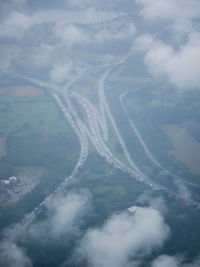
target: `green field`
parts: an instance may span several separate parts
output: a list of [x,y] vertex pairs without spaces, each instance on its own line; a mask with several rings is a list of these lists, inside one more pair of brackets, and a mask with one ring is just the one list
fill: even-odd
[[0,97],[0,126],[1,124],[0,132],[1,136],[7,136],[10,134],[24,135],[22,136],[28,135],[32,133],[47,133],[52,134],[63,133],[67,133],[69,125],[67,121],[64,117],[59,109],[50,96],[46,95],[42,97],[11,97],[7,98],[3,97]]
[[125,188],[119,185],[109,185],[105,186],[97,186],[95,190],[96,194],[104,194],[102,193],[107,194],[107,193],[110,194],[115,194],[119,196],[124,196],[126,195],[126,191]]
[[83,167],[81,172],[82,174],[79,178],[76,183],[70,185],[68,189],[69,191],[85,189],[89,190],[93,197],[92,199],[92,203],[95,208],[93,216],[100,216],[103,214],[107,213],[109,214],[118,210],[132,206],[137,199],[139,195],[143,193],[147,188],[144,184],[134,179],[129,175],[120,170],[108,165],[105,159],[101,157],[95,152],[89,154],[86,163]]
[[21,220],[24,215],[29,212],[48,195],[54,191],[66,177],[70,175],[77,161],[80,151],[80,144],[70,125],[60,110],[53,98],[46,94],[41,97],[0,97],[0,130],[1,136],[5,137],[6,154],[0,159],[0,180],[9,178],[11,176],[18,176],[19,173],[26,168],[40,168],[42,172],[39,182],[33,190],[20,198],[20,200],[11,204],[5,204],[5,199],[0,208],[0,228],[12,222]]

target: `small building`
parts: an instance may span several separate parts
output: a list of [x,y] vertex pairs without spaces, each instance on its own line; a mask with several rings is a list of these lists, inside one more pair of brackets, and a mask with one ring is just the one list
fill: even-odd
[[14,186],[15,185],[16,185],[19,179],[18,177],[12,176],[8,179],[10,183],[10,185]]
[[10,183],[10,181],[8,180],[1,180],[1,183],[5,185],[9,185]]
[[19,177],[11,176],[9,179],[10,182],[17,182],[18,178]]
[[138,210],[142,208],[138,206],[131,206],[133,207],[129,207],[127,210],[129,211],[127,212],[134,213]]

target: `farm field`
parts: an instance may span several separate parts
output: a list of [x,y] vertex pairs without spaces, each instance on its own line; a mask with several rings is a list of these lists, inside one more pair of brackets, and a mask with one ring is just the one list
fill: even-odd
[[200,143],[198,142],[191,136],[186,132],[186,129],[181,127],[177,125],[166,125],[163,127],[164,129],[171,141],[174,146],[174,150],[170,151],[180,160],[183,161],[190,170],[194,173],[200,175]]
[[[19,183],[11,187],[7,188],[4,184],[0,184],[1,195],[0,212],[0,228],[11,222],[19,220],[28,212],[32,210],[43,198],[57,188],[62,181],[70,174],[77,160],[80,150],[80,146],[76,137],[73,133],[70,125],[60,110],[53,98],[45,91],[29,86],[19,86],[9,91],[1,90],[0,99],[0,157],[0,181],[8,181],[9,177],[17,177]],[[39,175],[33,170],[41,170]],[[23,170],[30,170],[31,175]],[[23,90],[30,90],[29,94]]]
[[[54,102],[50,95],[44,93],[41,89],[37,89],[30,86],[24,87],[17,87],[18,89],[15,88],[14,95],[9,95],[7,91],[0,94],[0,126],[1,124],[0,132],[1,136],[7,136],[10,134],[23,135],[28,135],[32,133],[49,134],[66,133],[69,126],[67,120],[63,116],[61,112]],[[30,89],[30,94],[26,92]],[[15,96],[17,92],[18,96]]]

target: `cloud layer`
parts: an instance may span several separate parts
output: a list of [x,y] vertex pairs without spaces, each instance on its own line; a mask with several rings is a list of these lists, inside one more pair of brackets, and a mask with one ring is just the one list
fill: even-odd
[[89,206],[89,201],[90,195],[85,191],[78,194],[76,193],[70,193],[65,196],[59,195],[56,197],[49,199],[46,203],[46,218],[41,221],[32,222],[31,224],[28,222],[16,224],[15,226],[6,230],[4,234],[4,238],[0,244],[0,266],[5,267],[27,267],[32,266],[31,260],[28,256],[25,251],[20,244],[21,242],[26,244],[26,242],[30,242],[34,239],[40,244],[49,244],[49,242],[53,242],[56,240],[61,240],[62,237],[67,241],[69,237],[77,235],[79,232],[79,227],[81,223],[81,219],[85,214],[88,210]]
[[5,241],[0,244],[0,266],[3,267],[31,267],[32,265],[30,258],[27,256],[23,249],[18,246],[14,243],[10,241]]
[[159,212],[151,208],[138,208],[134,214],[129,214],[125,212],[111,217],[103,226],[102,228],[92,229],[87,232],[82,241],[79,250],[80,253],[85,256],[91,265],[97,267],[118,267],[125,266],[131,260],[138,261],[138,255],[146,255],[156,248],[161,246],[168,236],[169,234],[169,228],[164,222],[163,218]]
[[200,266],[200,260],[198,259],[191,263],[184,263],[184,258],[179,256],[174,256],[162,255],[153,261],[151,267],[184,267],[196,267]]
[[144,62],[147,67],[148,71],[156,78],[166,78],[170,80],[177,88],[186,90],[199,88],[200,80],[200,71],[198,67],[200,63],[200,33],[192,33],[189,38],[186,44],[181,46],[178,50],[174,49],[173,47],[153,38],[152,36],[148,35],[144,35],[137,38],[136,43],[135,49],[139,49],[145,53],[144,58]]
[[85,214],[88,210],[88,203],[89,197],[88,193],[85,192],[80,194],[70,193],[66,197],[60,196],[50,199],[46,204],[47,210],[47,218],[41,222],[36,223],[30,226],[29,231],[33,237],[39,240],[45,241],[45,237],[48,236],[47,241],[51,238],[54,239],[59,239],[63,236],[71,235],[77,233],[81,219]]
[[189,32],[194,29],[193,28],[193,20],[199,18],[200,14],[200,2],[197,0],[189,0],[191,1],[183,0],[175,0],[177,1],[171,0],[136,0],[136,2],[142,6],[141,13],[143,17],[147,20],[154,21],[159,20],[170,21],[172,24],[173,29],[177,32],[185,33]]

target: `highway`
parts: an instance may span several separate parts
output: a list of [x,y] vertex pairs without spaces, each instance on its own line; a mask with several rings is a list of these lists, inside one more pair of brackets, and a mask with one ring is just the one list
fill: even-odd
[[[146,184],[154,190],[162,190],[166,192],[171,193],[168,189],[153,182],[143,173],[132,159],[130,155],[111,112],[104,93],[104,85],[113,67],[124,63],[124,61],[130,56],[128,55],[113,63],[98,66],[85,70],[75,78],[70,81],[63,87],[33,78],[22,76],[20,76],[39,86],[48,89],[54,99],[63,113],[66,119],[70,124],[80,143],[81,148],[79,158],[70,176],[67,176],[64,180],[51,195],[47,196],[33,211],[24,218],[24,222],[28,222],[37,214],[38,210],[42,208],[50,198],[54,197],[59,192],[63,192],[69,183],[75,179],[79,173],[79,169],[85,164],[88,154],[88,139],[95,148],[97,152],[109,162],[114,168],[118,168],[129,174],[134,178]],[[88,75],[93,71],[99,70],[101,74],[98,83],[99,111],[90,100],[76,92],[69,93],[71,86],[79,80],[84,75]],[[107,122],[111,123],[119,142],[123,149],[125,155],[131,167],[129,167],[114,156],[105,143],[108,139],[109,134]],[[130,124],[139,141],[145,152],[154,164],[171,175],[173,174],[161,166],[153,156],[148,149],[139,132],[130,117],[124,105],[123,101],[124,93],[120,97],[120,101],[124,111],[128,118]],[[85,121],[79,117],[75,107],[70,98],[76,98],[87,118]]]
[[127,90],[127,92],[123,92],[120,96],[120,102],[123,109],[128,119],[130,125],[133,131],[138,139],[146,154],[152,162],[155,165],[159,168],[165,172],[163,173],[169,174],[173,177],[179,179],[181,178],[179,177],[164,167],[157,161],[149,150],[143,139],[136,126],[134,123],[133,119],[130,116],[123,102],[124,98],[128,92]]
[[102,102],[102,105],[105,109],[107,113],[108,119],[109,119],[116,134],[118,138],[118,140],[122,147],[125,155],[129,163],[136,172],[144,179],[146,178],[145,176],[132,160],[130,155],[127,149],[124,141],[116,124],[114,117],[113,117],[108,104],[105,97],[104,90],[104,82],[107,77],[108,77],[110,70],[107,70],[100,79],[99,82],[99,90],[101,93],[99,94],[101,99],[100,98],[100,102]]
[[[81,166],[83,166],[87,158],[88,152],[88,138],[94,146],[97,152],[109,162],[114,167],[122,170],[129,174],[134,178],[145,183],[156,190],[160,188],[151,181],[143,174],[132,160],[127,150],[124,142],[117,127],[105,98],[104,89],[104,81],[108,76],[110,71],[110,67],[115,66],[124,62],[128,56],[127,56],[114,63],[108,64],[95,67],[80,74],[79,76],[68,82],[64,88],[38,79],[30,78],[32,77],[20,76],[39,86],[48,89],[62,111],[66,119],[67,119],[78,138],[81,146],[80,156],[73,171],[70,176],[66,177],[64,180],[51,195],[47,196],[34,210],[32,214],[30,213],[26,218],[30,219],[38,210],[45,205],[49,198],[54,197],[55,194],[63,191],[70,181],[74,180],[78,173]],[[72,92],[71,96],[70,95],[69,90],[72,84],[79,80],[84,74],[92,72],[94,70],[108,68],[99,79],[99,95],[100,111],[87,99],[76,93]],[[107,121],[110,120],[126,156],[132,168],[131,169],[114,156],[110,150],[106,145],[104,141],[108,141],[108,130]],[[86,114],[88,122],[82,121],[78,116],[76,110],[71,101],[71,97],[76,97]],[[61,95],[65,100],[66,101],[61,100]]]

